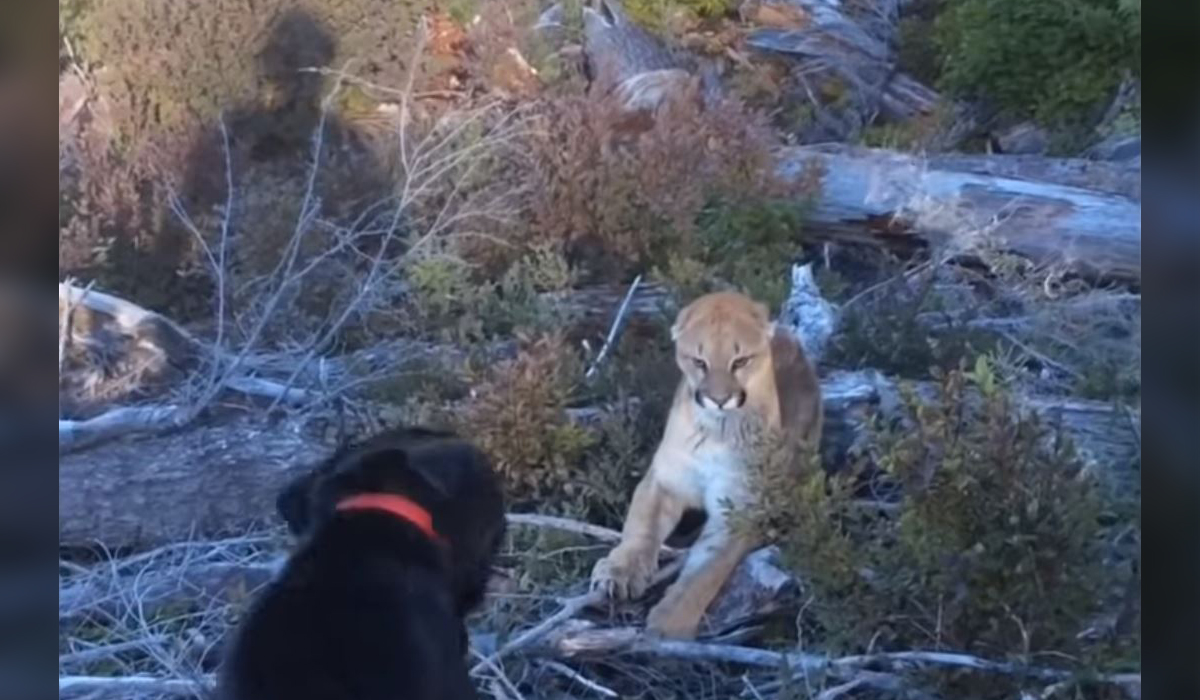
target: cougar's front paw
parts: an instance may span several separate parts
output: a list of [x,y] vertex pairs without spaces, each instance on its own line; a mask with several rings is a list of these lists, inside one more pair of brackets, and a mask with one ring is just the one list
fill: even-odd
[[637,598],[645,592],[652,578],[656,561],[654,557],[649,557],[617,547],[605,557],[596,563],[592,573],[592,590],[602,590],[609,598],[617,600],[628,600]]

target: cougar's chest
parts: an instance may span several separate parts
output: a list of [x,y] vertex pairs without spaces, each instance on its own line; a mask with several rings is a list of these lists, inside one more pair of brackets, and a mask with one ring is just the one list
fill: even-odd
[[711,437],[695,437],[675,455],[680,462],[686,464],[686,468],[672,471],[668,476],[668,486],[673,491],[685,496],[692,506],[702,508],[710,513],[718,511],[723,500],[729,499],[737,503],[746,500],[746,474],[747,462],[744,452],[738,445],[727,443]]

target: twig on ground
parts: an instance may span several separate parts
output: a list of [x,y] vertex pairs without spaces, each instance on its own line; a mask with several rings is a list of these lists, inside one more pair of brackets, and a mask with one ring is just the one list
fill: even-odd
[[552,660],[542,660],[537,663],[547,669],[559,674],[584,687],[606,697],[616,698],[621,696],[617,693],[609,688],[589,679],[580,673],[561,662]]
[[[506,517],[508,522],[512,524],[554,529],[575,533],[595,538],[603,541],[617,543],[621,538],[621,533],[611,529],[596,525],[560,517],[521,513],[508,513]],[[681,551],[675,548],[663,545],[660,551],[670,554],[675,554]]]
[[[562,601],[560,610],[533,627],[520,634],[489,656],[487,660],[494,661],[532,645],[548,635],[560,625],[573,617],[583,610],[603,603],[607,598],[606,594],[599,590],[591,590],[586,593],[569,598]],[[682,558],[677,560],[659,570],[652,579],[650,586],[652,587],[674,576],[683,565]],[[471,669],[472,675],[478,672],[486,665],[482,662]]]
[[524,700],[524,696],[519,691],[507,676],[497,663],[497,659],[493,656],[485,656],[472,648],[471,654],[481,659],[480,663],[472,670],[473,675],[477,669],[484,665],[495,674],[495,680],[508,692],[517,700]]
[[642,277],[640,274],[635,277],[618,309],[605,341],[593,363],[586,371],[585,378],[591,379],[609,352],[611,347],[615,342],[621,328],[630,303],[641,282]]
[[79,449],[110,437],[135,432],[162,430],[184,425],[190,417],[190,412],[181,406],[169,405],[151,405],[136,407],[119,407],[85,420],[59,420],[59,447],[61,452]]

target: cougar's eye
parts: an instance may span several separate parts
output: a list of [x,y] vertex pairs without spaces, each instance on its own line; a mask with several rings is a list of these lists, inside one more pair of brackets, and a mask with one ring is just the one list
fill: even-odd
[[693,365],[699,370],[704,371],[707,369],[707,365],[706,361],[695,356],[692,360]]
[[735,358],[731,364],[731,371],[737,371],[745,367],[751,359],[747,356]]

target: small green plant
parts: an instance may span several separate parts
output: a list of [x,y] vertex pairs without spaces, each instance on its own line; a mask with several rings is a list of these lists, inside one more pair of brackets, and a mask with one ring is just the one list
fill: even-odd
[[[938,396],[922,398],[905,389],[900,416],[877,416],[871,429],[875,474],[863,464],[831,475],[810,466],[801,478],[769,471],[760,472],[756,488],[763,508],[750,518],[762,529],[781,539],[785,556],[812,589],[809,623],[826,646],[839,651],[890,650],[921,648],[963,651],[993,658],[1025,661],[1075,659],[1079,668],[1101,666],[1111,649],[1081,640],[1080,633],[1091,624],[1119,577],[1104,564],[1101,492],[1075,456],[1072,446],[1035,414],[1019,409],[987,359],[981,356],[972,368],[938,373]],[[864,498],[864,484],[882,479],[900,487],[901,499],[894,507]],[[939,678],[957,689],[946,696],[994,697],[1004,692],[993,677],[971,691],[955,685],[965,682],[952,674]]]

